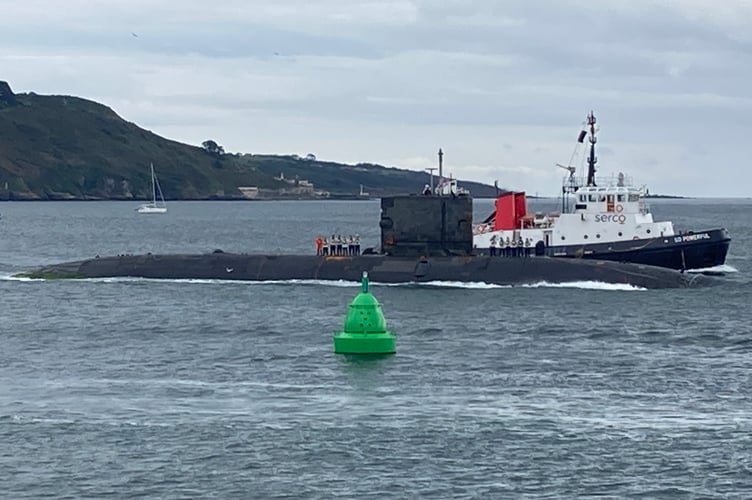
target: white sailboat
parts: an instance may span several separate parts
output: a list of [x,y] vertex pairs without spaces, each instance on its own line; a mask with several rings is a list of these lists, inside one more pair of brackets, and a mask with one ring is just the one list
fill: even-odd
[[166,213],[167,209],[165,201],[157,178],[155,174],[153,164],[150,164],[151,169],[152,189],[152,202],[140,205],[136,210],[139,213],[145,213],[149,214],[158,213]]

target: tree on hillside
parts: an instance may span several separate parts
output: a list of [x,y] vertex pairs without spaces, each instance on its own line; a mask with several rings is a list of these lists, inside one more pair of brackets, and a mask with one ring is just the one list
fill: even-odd
[[206,152],[214,156],[220,157],[225,154],[224,148],[216,143],[215,141],[211,140],[207,140],[202,143],[202,146]]

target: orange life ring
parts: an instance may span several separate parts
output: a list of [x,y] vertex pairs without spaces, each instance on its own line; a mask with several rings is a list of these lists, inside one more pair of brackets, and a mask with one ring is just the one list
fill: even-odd
[[617,213],[621,213],[623,210],[623,206],[618,204],[614,206]]

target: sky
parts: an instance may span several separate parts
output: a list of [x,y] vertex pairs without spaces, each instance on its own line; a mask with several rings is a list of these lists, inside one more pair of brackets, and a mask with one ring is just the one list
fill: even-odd
[[555,164],[572,164],[585,176],[584,154],[575,141],[590,110],[598,118],[598,175],[605,178],[622,172],[654,193],[706,197],[752,197],[752,168],[747,167],[752,139],[752,0],[278,0],[261,2],[254,0],[0,0],[0,80],[7,80],[15,92],[79,96],[109,105],[123,118],[164,137],[197,146],[209,138],[233,153],[316,155],[317,159],[347,163],[372,163],[420,171],[437,165],[437,149],[444,150],[444,174],[544,196],[557,196],[566,172]]

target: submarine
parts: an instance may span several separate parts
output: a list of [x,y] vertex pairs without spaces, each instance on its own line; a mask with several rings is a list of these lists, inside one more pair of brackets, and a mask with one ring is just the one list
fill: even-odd
[[289,280],[342,280],[358,282],[365,271],[374,283],[475,282],[509,286],[530,284],[593,281],[651,289],[696,287],[712,284],[715,278],[683,273],[675,270],[647,265],[590,259],[563,259],[540,255],[513,257],[491,256],[477,253],[473,245],[473,213],[472,198],[467,191],[457,188],[455,180],[448,188],[425,194],[407,194],[382,197],[380,218],[381,246],[378,250],[369,248],[357,255],[242,254],[217,251],[205,254],[154,254],[106,256],[49,265],[18,275],[29,278],[58,279],[133,277],[156,279],[202,279],[268,281]]

